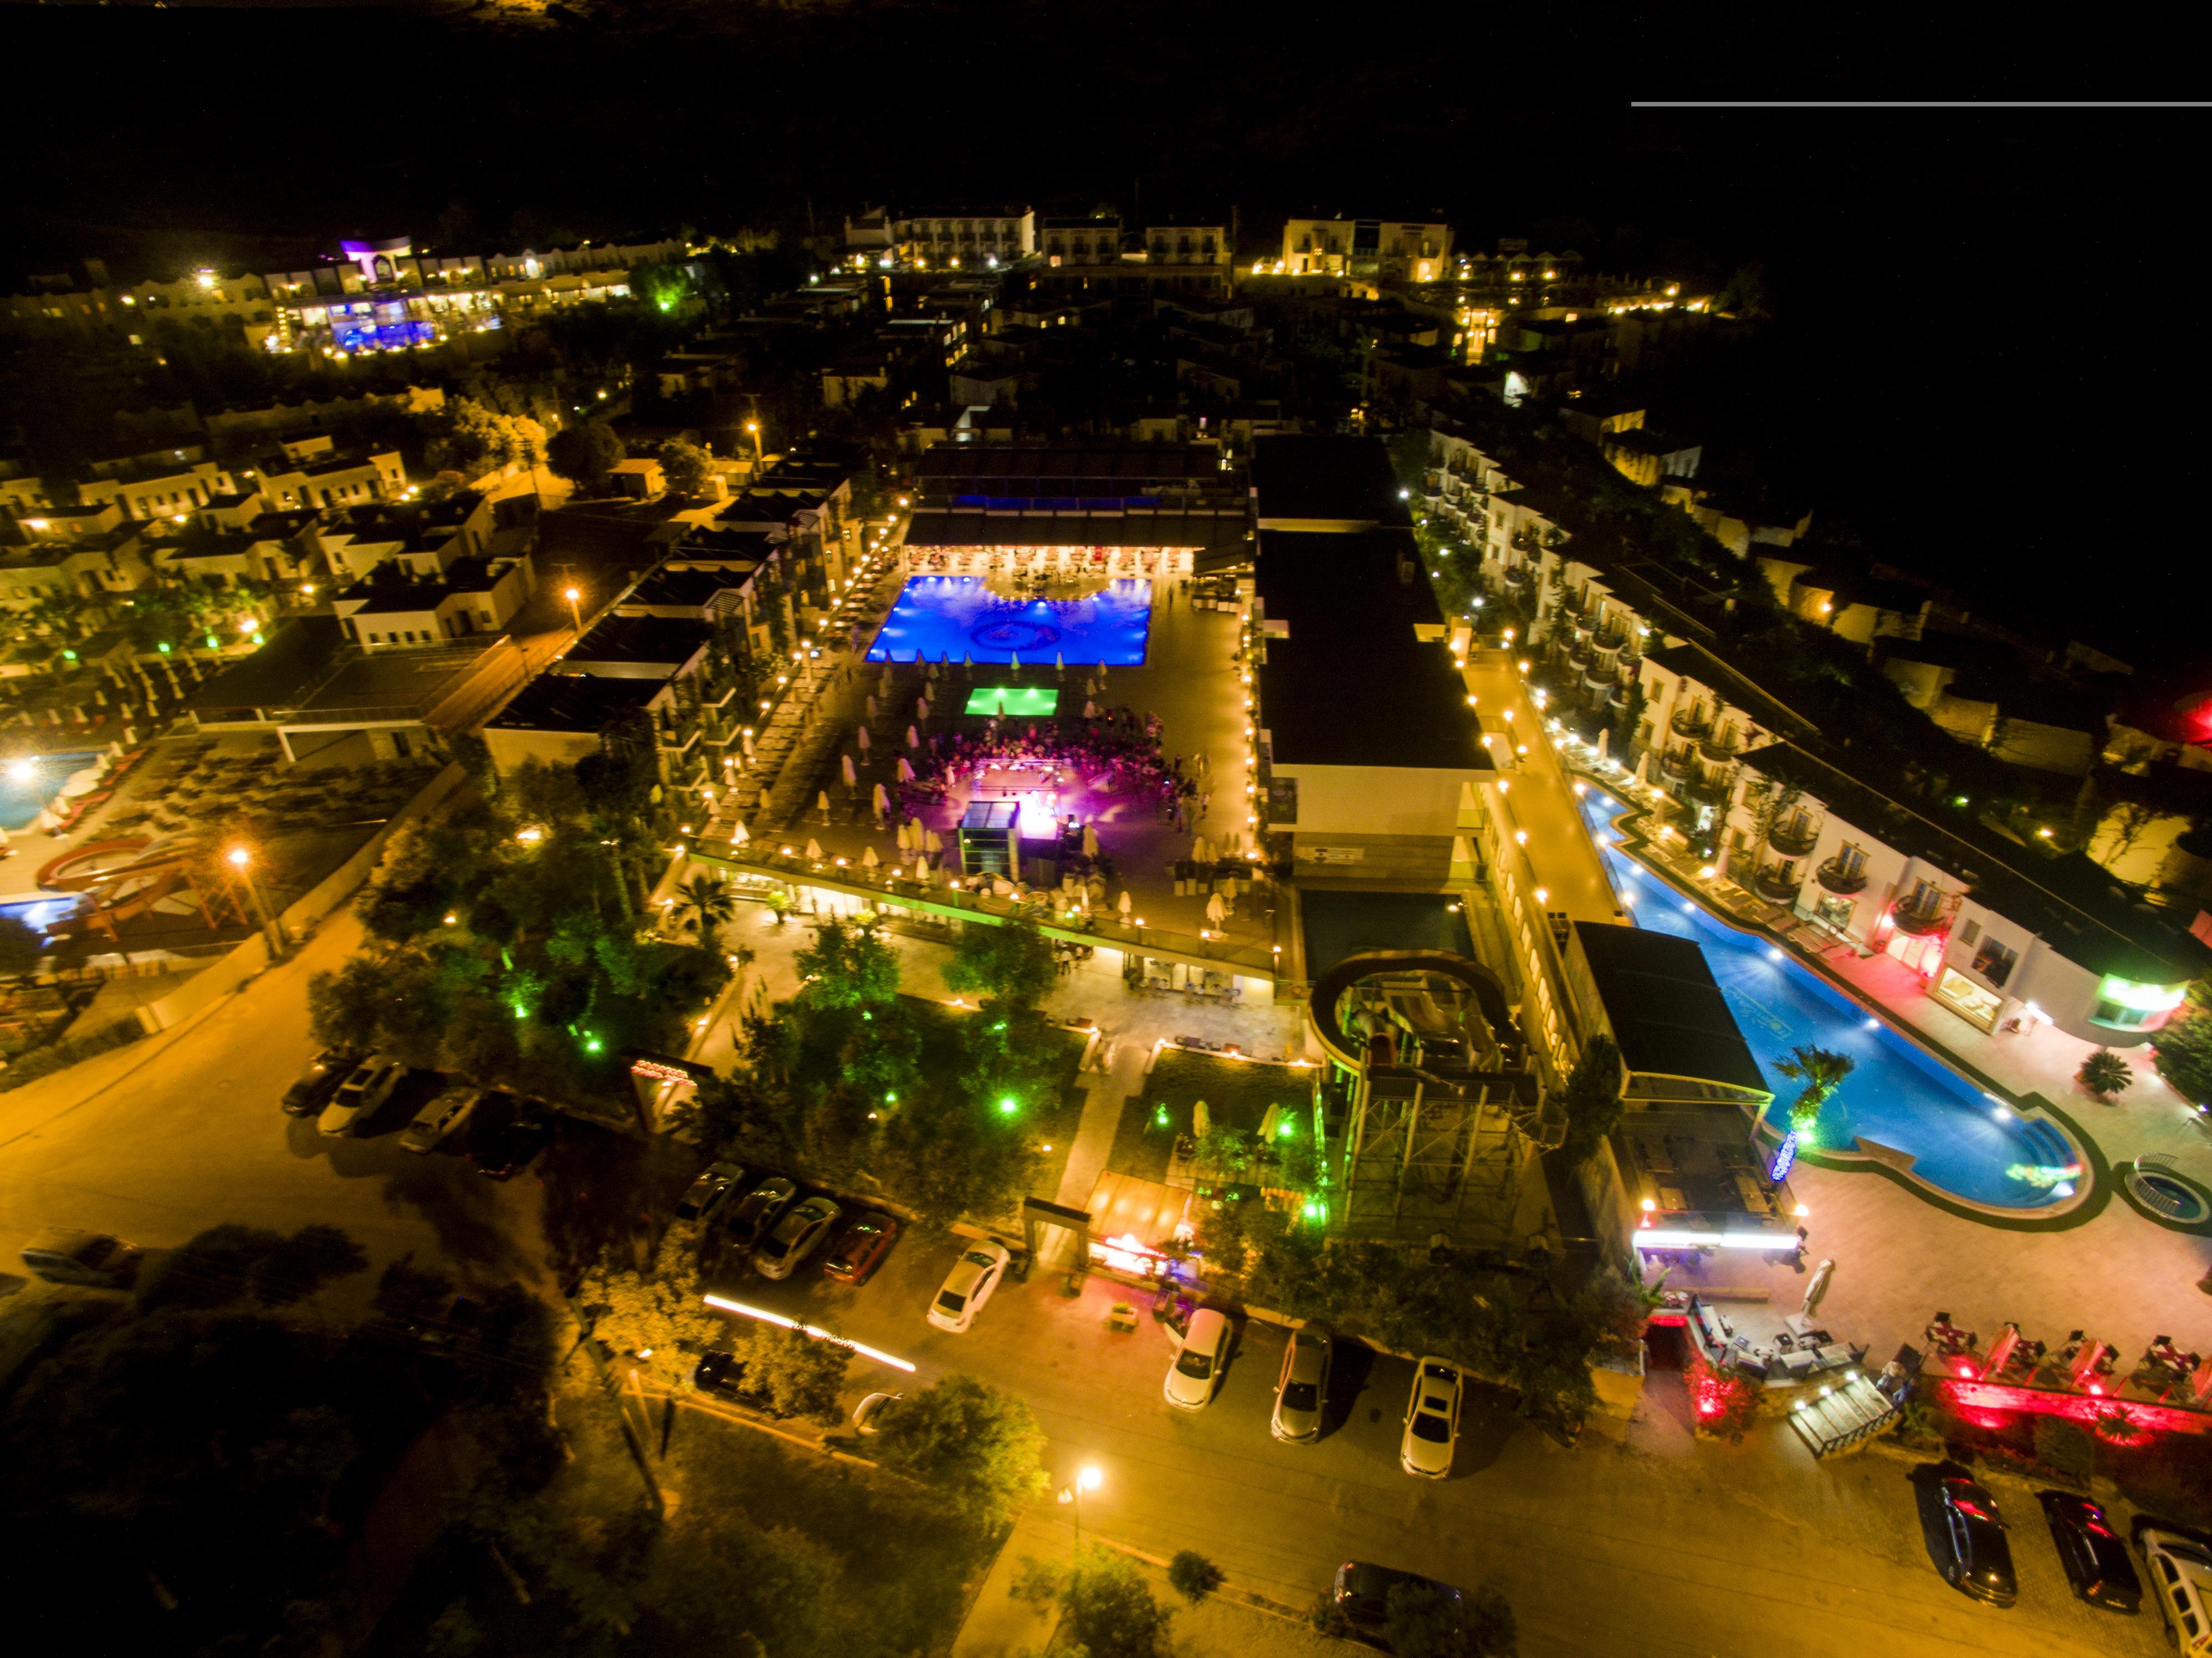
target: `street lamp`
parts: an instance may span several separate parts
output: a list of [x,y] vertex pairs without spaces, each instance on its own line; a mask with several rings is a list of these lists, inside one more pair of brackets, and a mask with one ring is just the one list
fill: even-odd
[[271,919],[252,872],[252,854],[246,847],[240,845],[231,848],[226,854],[228,861],[240,872],[261,925],[272,957],[281,955],[283,946],[283,938]]
[[564,590],[563,596],[571,610],[573,626],[579,637],[581,634],[579,604],[580,592],[578,587],[572,586]]
[[764,465],[761,430],[758,422],[750,421],[745,423],[744,428],[752,437],[756,449],[756,475]]
[[1075,1550],[1077,1565],[1079,1570],[1080,1532],[1080,1507],[1083,1492],[1097,1490],[1103,1482],[1103,1473],[1096,1465],[1085,1465],[1073,1480],[1058,1493],[1058,1502],[1072,1506]]

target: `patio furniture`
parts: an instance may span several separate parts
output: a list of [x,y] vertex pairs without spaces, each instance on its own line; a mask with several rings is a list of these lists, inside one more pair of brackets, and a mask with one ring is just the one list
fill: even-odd
[[1122,1333],[1133,1333],[1138,1327],[1138,1316],[1133,1305],[1127,1302],[1117,1302],[1113,1304],[1107,1319],[1109,1331]]

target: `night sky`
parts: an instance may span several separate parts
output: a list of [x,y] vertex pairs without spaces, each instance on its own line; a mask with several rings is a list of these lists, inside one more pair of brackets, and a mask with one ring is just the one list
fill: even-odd
[[[1140,216],[1239,214],[1249,245],[1295,210],[1445,214],[1472,247],[1511,234],[1579,250],[1592,264],[1717,281],[1749,258],[1764,261],[1776,325],[1685,421],[1857,533],[1869,549],[2007,604],[2107,619],[2107,635],[2185,648],[2211,593],[2201,512],[2203,114],[2189,111],[1631,111],[1631,97],[2005,96],[2078,94],[2099,69],[2069,39],[2073,85],[2036,77],[2014,44],[1857,27],[1803,52],[1626,7],[1552,27],[1486,14],[1329,12],[1314,22],[1283,5],[1066,0],[1055,4],[579,5],[572,21],[529,30],[409,11],[0,7],[0,55],[46,69],[12,79],[7,274],[88,249],[215,247],[241,262],[292,240],[323,246],[339,234],[428,233],[449,202],[465,203],[492,244],[515,222],[601,236],[761,223],[830,228],[858,205],[1018,199],[1065,212],[1109,200]],[[2143,97],[2156,65],[2132,66],[2125,95]]]

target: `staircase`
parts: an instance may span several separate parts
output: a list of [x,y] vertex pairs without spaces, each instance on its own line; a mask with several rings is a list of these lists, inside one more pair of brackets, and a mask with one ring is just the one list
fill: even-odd
[[1817,1458],[1857,1447],[1894,1425],[1899,1408],[1862,1374],[1826,1392],[1801,1400],[1790,1415],[1791,1425]]

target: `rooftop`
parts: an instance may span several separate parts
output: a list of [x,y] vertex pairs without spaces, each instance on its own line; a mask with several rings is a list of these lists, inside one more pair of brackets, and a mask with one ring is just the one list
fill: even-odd
[[910,547],[986,546],[1085,546],[1189,548],[1208,552],[1239,546],[1248,541],[1248,521],[1243,510],[1189,511],[1042,509],[993,512],[951,512],[924,507],[915,510],[904,542]]
[[[1276,765],[1380,766],[1474,771],[1488,770],[1476,720],[1453,662],[1441,616],[1408,530],[1374,530],[1355,534],[1261,531],[1255,584],[1269,629],[1266,661],[1258,672],[1261,712]],[[1432,641],[1417,637],[1416,628],[1435,629]]]
[[593,734],[643,711],[662,686],[653,679],[603,677],[573,674],[545,674],[528,683],[488,725],[491,728]]
[[1385,447],[1379,439],[1289,434],[1262,436],[1255,441],[1250,484],[1261,523],[1308,520],[1401,526],[1410,525],[1411,518]]
[[1630,1072],[1698,1080],[1771,1093],[1735,1020],[1701,949],[1693,940],[1636,926],[1583,920],[1574,923],[1576,935],[1609,1025]]
[[939,444],[923,452],[916,468],[917,484],[925,494],[949,493],[1021,496],[1128,493],[1127,485],[1224,484],[1217,445],[1158,444],[1010,445],[981,448],[963,444]]
[[715,629],[707,623],[688,619],[617,614],[601,620],[565,657],[562,666],[568,673],[588,673],[601,666],[654,666],[673,672],[696,655],[714,636]]

